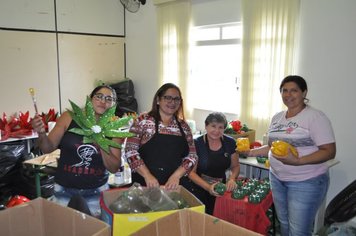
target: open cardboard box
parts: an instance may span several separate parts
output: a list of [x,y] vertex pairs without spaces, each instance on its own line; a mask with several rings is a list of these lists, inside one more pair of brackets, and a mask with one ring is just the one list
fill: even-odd
[[256,233],[212,216],[198,212],[192,211],[188,209],[184,209],[157,220],[149,224],[132,234],[130,235],[134,236],[201,236],[256,236],[261,234]]
[[42,198],[37,198],[37,199],[0,211],[0,235],[13,236],[77,236],[81,235],[86,236],[107,236],[111,235],[110,226],[102,221],[70,208],[59,205]]
[[[109,208],[110,204],[114,202],[122,193],[122,192],[127,190],[127,188],[120,188],[118,189],[113,189],[106,191],[102,192],[100,203],[102,211],[102,219],[109,224],[112,225],[112,235],[119,236],[125,236],[137,231],[144,226],[162,217],[166,216],[180,210],[175,210],[152,212],[144,213],[122,214],[114,214]],[[180,185],[176,191],[180,193],[182,197],[186,200],[189,205],[191,210],[204,213],[205,211],[205,207],[200,200],[199,200],[191,193]]]
[[253,143],[255,140],[255,132],[256,134],[255,130],[250,129],[250,130],[241,134],[225,134],[231,137],[236,140],[238,138],[248,138],[250,143]]

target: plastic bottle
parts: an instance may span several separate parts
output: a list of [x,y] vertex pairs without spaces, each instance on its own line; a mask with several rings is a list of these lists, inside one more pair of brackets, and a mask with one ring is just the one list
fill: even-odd
[[128,163],[126,161],[124,164],[124,182],[127,183],[131,183],[131,169]]
[[124,184],[124,166],[121,166],[117,172],[115,174],[114,178],[114,182],[117,186],[118,185]]

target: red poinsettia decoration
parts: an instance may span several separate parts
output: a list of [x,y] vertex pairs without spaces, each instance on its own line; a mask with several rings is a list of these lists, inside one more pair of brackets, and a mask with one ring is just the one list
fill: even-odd
[[[21,123],[22,121],[20,119],[13,116],[8,120],[6,115],[4,112],[1,120],[0,118],[0,123],[1,141],[6,140],[9,138],[20,138],[27,135],[31,135],[32,133],[32,128],[30,124],[29,125],[27,119],[25,123]],[[25,115],[21,118],[25,121]],[[25,128],[20,126],[23,125],[27,127]]]
[[29,115],[29,111],[28,111],[25,113],[19,112],[19,125],[20,129],[23,129],[32,130],[31,121],[31,119]]
[[246,124],[242,124],[240,120],[234,120],[229,122],[224,132],[227,134],[241,134],[247,132],[249,129]]
[[45,126],[46,132],[48,132],[48,122],[54,122],[56,121],[58,116],[58,112],[55,112],[55,109],[51,108],[52,109],[49,109],[48,113],[46,113],[42,112],[41,116],[44,124]]
[[240,132],[242,126],[240,121],[238,120],[234,120],[236,121],[231,121],[230,124],[232,128],[235,132],[239,133],[239,130]]

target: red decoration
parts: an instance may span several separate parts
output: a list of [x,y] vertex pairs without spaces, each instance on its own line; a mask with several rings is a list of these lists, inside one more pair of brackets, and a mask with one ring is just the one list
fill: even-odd
[[[5,113],[3,113],[3,115],[1,119],[0,120],[0,127],[1,137],[0,141],[2,141],[6,140],[10,138],[22,138],[25,136],[32,135],[31,117],[30,116],[29,111],[28,111],[24,113],[20,112],[19,113],[18,117],[14,116],[11,116],[9,120]],[[55,121],[56,121],[57,117],[58,117],[58,113],[52,108],[53,109],[49,109],[48,113],[43,113],[39,116],[41,116],[45,126],[46,131],[48,131],[48,122]]]
[[[1,141],[6,140],[9,138],[20,138],[27,135],[31,135],[32,133],[32,128],[30,123],[28,127],[28,122],[24,122],[26,114],[22,119],[22,120],[13,116],[8,120],[6,115],[4,112],[3,115],[2,119],[0,119],[1,140]],[[27,126],[25,129],[25,127],[21,127],[21,125]]]
[[48,122],[54,122],[56,121],[58,116],[58,112],[55,112],[55,109],[51,108],[52,109],[49,109],[48,113],[41,112],[43,113],[40,115],[42,118],[43,122],[45,126],[46,132],[48,132]]
[[6,205],[7,208],[22,204],[26,202],[28,202],[31,200],[27,198],[27,197],[19,195],[16,195],[10,199]]

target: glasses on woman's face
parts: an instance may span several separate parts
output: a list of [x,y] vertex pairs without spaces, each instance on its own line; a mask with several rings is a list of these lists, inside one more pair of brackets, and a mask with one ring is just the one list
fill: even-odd
[[165,101],[170,102],[174,101],[175,104],[178,104],[183,100],[179,97],[174,97],[167,95],[163,95],[165,96],[162,96]]
[[97,94],[93,94],[95,95],[93,96],[96,101],[99,101],[104,102],[108,104],[110,104],[114,102],[114,98],[112,96],[108,95],[107,96],[101,93],[95,93]]

